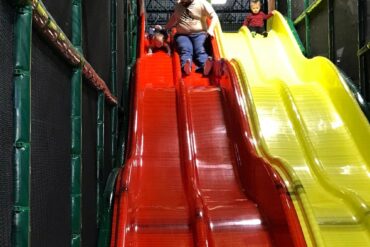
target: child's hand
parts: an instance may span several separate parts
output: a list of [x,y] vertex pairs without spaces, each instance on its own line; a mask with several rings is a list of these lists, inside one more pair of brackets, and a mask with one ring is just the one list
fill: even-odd
[[149,48],[147,54],[148,55],[152,55],[153,53],[151,48]]
[[210,37],[214,37],[214,31],[209,29],[208,28],[207,33]]

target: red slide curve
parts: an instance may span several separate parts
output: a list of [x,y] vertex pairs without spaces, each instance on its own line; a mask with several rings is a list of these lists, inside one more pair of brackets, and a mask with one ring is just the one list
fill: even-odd
[[[265,246],[306,246],[292,203],[279,176],[261,158],[257,157],[248,138],[249,129],[237,100],[238,92],[236,77],[230,65],[225,61],[217,62],[210,78],[197,73],[181,78],[178,54],[171,57],[161,51],[148,56],[144,51],[142,34],[140,56],[136,64],[135,81],[133,92],[129,147],[127,161],[118,178],[116,188],[111,241],[111,247],[126,246]],[[215,59],[219,55],[214,53]]]

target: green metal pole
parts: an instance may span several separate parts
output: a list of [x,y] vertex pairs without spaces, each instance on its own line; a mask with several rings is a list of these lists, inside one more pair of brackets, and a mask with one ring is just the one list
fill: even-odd
[[287,0],[287,13],[288,11],[287,15],[289,19],[292,19],[292,1],[291,0]]
[[[121,124],[122,124],[119,135],[119,139],[118,142],[119,144],[117,152],[117,163],[121,166],[123,165],[125,160],[126,142],[128,133],[129,111],[129,105],[128,101],[129,97],[128,86],[131,79],[131,66],[124,66],[126,67],[125,72],[125,78],[124,83],[123,96],[121,102],[121,103],[123,107],[123,120]],[[125,88],[127,84],[127,91]]]
[[125,143],[125,139],[127,138],[129,115],[129,102],[130,94],[129,96],[130,85],[130,81],[132,77],[132,72],[134,65],[136,61],[137,52],[138,32],[138,19],[139,13],[138,15],[137,1],[129,0],[125,6],[125,16],[127,16],[126,22],[125,37],[124,36],[125,42],[126,59],[125,62],[125,80],[123,88],[123,92],[122,103],[124,114],[123,128],[120,134],[120,140],[123,140],[120,143],[120,151],[122,151],[122,155],[118,156],[120,157],[119,164],[123,164],[124,160]]
[[101,217],[102,207],[102,199],[104,187],[103,175],[104,167],[104,131],[104,127],[105,121],[104,117],[105,107],[105,97],[103,92],[99,92],[98,96],[97,109],[97,184],[97,225],[99,225]]
[[[111,52],[111,91],[113,96],[117,95],[116,81],[117,79],[117,22],[117,0],[111,0],[111,9],[110,30]],[[118,106],[113,106],[111,110],[111,154],[112,168],[117,166],[116,162],[117,142],[118,136],[117,131],[118,119],[117,114],[118,116]]]
[[17,247],[26,247],[30,246],[30,234],[31,230],[30,223],[30,177],[31,155],[31,64],[31,48],[32,26],[32,8],[30,4],[21,7],[17,7],[17,11],[14,30],[15,38],[15,57],[13,74],[14,78],[14,97],[15,119],[14,162],[14,201],[13,212],[12,235],[12,246]]
[[[71,247],[77,247],[81,246],[81,230],[82,226],[81,213],[81,206],[82,196],[81,189],[82,151],[82,111],[81,107],[82,91],[82,68],[74,68],[71,83],[71,107],[72,105],[71,114],[71,126],[72,130],[71,137],[71,169],[72,173],[71,178],[71,224],[72,222],[71,231]],[[82,53],[82,9],[81,0],[72,0],[72,43],[78,51]]]
[[[306,13],[304,18],[305,20],[305,27],[306,45],[306,54],[309,58],[311,55],[311,47],[310,43],[311,37],[310,39],[311,34],[310,27],[310,20],[308,14]],[[306,12],[309,6],[309,0],[304,0],[304,4],[305,12]]]
[[334,22],[334,5],[333,0],[329,0],[327,1],[328,13],[328,40],[329,54],[329,58],[334,64],[336,59],[335,52],[335,41]]
[[103,195],[102,206],[102,211],[99,228],[98,243],[97,247],[108,247],[110,242],[111,228],[112,217],[113,205],[114,193],[116,181],[120,170],[119,168],[114,168],[111,172],[107,180],[105,188]]

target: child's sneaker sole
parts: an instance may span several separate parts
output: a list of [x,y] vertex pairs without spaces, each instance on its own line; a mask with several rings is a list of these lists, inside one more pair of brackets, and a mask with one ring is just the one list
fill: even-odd
[[208,76],[212,68],[213,64],[212,58],[210,57],[208,57],[205,63],[203,71],[203,75],[207,76],[207,74]]
[[183,69],[185,74],[188,75],[191,73],[191,61],[189,60],[188,59],[185,63],[184,68]]

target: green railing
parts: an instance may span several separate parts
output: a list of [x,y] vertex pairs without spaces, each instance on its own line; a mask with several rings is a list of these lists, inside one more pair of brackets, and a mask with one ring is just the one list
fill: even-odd
[[[71,169],[72,173],[71,180],[71,230],[72,231],[71,242],[71,247],[77,247],[81,246],[81,234],[82,220],[81,213],[82,194],[81,190],[82,158],[82,106],[81,102],[82,96],[82,69],[76,66],[73,70],[71,85],[71,140]],[[78,52],[82,53],[82,11],[81,0],[72,0],[72,43]]]
[[123,95],[121,105],[124,113],[124,118],[121,125],[121,130],[119,134],[119,138],[118,142],[119,144],[117,153],[118,155],[117,161],[117,165],[123,165],[124,161],[125,152],[126,146],[125,140],[127,139],[129,110],[130,88],[129,82],[133,76],[132,72],[136,61],[137,53],[138,31],[138,19],[139,15],[138,2],[140,1],[134,0],[129,0],[124,7],[124,15],[126,19],[124,34],[125,54],[126,54],[125,61],[125,79],[123,87]]
[[[108,191],[103,192],[106,183],[102,178],[102,172],[104,165],[104,137],[107,133],[104,133],[104,111],[111,110],[111,133],[108,133],[111,137],[111,153],[112,165],[116,164],[115,160],[117,156],[117,130],[118,114],[116,81],[117,73],[117,55],[116,0],[111,0],[111,70],[110,89],[95,71],[85,58],[82,51],[82,7],[81,0],[72,0],[71,12],[72,34],[70,41],[47,10],[41,0],[15,0],[10,1],[15,7],[16,16],[14,27],[14,68],[13,72],[15,124],[14,129],[14,195],[12,227],[12,246],[19,247],[27,247],[31,245],[32,232],[30,220],[31,210],[30,203],[31,187],[30,189],[31,175],[30,169],[31,163],[31,63],[32,26],[40,31],[34,34],[44,36],[45,40],[73,70],[71,81],[71,142],[70,146],[71,174],[70,206],[71,212],[71,246],[81,246],[82,214],[81,210],[82,196],[82,169],[83,165],[82,156],[82,77],[85,77],[85,81],[98,92],[97,105],[97,165],[96,178],[98,182],[97,187],[97,225],[102,221],[105,233],[111,228],[106,226],[110,221],[111,203],[107,203],[107,198],[112,198]],[[136,13],[131,13],[130,31],[126,34],[131,46],[129,65],[132,66],[136,53],[132,51],[136,44],[130,35],[136,27],[134,17]],[[109,179],[109,183],[106,189],[113,191],[114,182],[117,172],[115,169]],[[108,110],[105,106],[106,102],[111,106]],[[126,98],[129,92],[126,90]]]
[[[336,56],[335,55],[336,50],[335,47],[334,10],[334,0],[316,0],[312,1],[306,0],[299,0],[303,1],[304,9],[293,22],[295,27],[304,22],[305,38],[305,56],[312,57],[311,44],[311,27],[310,20],[315,12],[325,4],[327,11],[327,25],[328,31],[327,35],[328,53],[328,58],[335,63]],[[357,53],[358,61],[358,71],[359,81],[358,85],[361,93],[368,103],[370,100],[370,82],[368,64],[366,57],[370,48],[370,42],[366,40],[366,27],[367,23],[366,14],[366,0],[360,0],[356,2],[358,9],[358,49]],[[287,7],[286,14],[288,19],[293,19],[293,11],[292,0],[286,0],[285,2]],[[278,10],[282,3],[282,0],[276,0],[275,3]],[[370,107],[366,105],[365,107]]]
[[13,213],[12,236],[12,245],[16,247],[26,247],[30,245],[30,189],[29,185],[30,181],[31,149],[31,59],[32,13],[32,5],[28,2],[17,2],[17,11],[14,30],[15,40],[14,69],[13,73],[14,79],[14,104],[15,113],[14,160],[14,200]]

